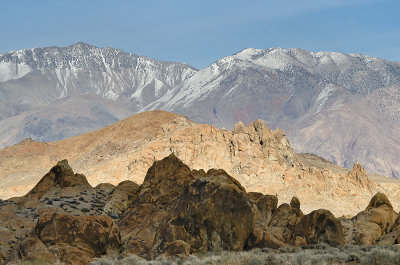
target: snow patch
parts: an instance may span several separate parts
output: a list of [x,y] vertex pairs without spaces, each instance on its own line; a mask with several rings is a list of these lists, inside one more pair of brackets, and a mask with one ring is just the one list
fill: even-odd
[[325,105],[327,101],[330,97],[335,89],[335,87],[333,84],[329,84],[321,91],[316,100],[316,104],[315,105],[317,109],[316,109],[315,113],[316,113],[320,112]]
[[31,67],[23,63],[19,63],[19,64],[11,62],[0,62],[0,82],[4,82],[20,78],[32,71]]

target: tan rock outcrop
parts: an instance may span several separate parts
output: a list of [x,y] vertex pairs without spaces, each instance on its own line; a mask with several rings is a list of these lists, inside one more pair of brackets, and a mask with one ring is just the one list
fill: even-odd
[[[278,197],[255,192],[247,192],[239,182],[222,169],[192,170],[173,154],[155,163],[148,169],[143,185],[139,186],[131,181],[124,181],[116,186],[104,183],[93,188],[87,185],[83,175],[74,174],[66,161],[59,162],[27,196],[6,201],[0,201],[0,240],[0,252],[2,260],[12,264],[20,261],[75,264],[87,264],[95,257],[111,254],[135,254],[148,259],[152,259],[162,255],[176,257],[222,250],[237,251],[259,248],[273,248],[302,246],[325,243],[335,247],[345,244],[397,244],[400,239],[400,218],[385,195],[379,192],[372,198],[367,208],[352,219],[340,218],[341,222],[328,210],[316,210],[306,215],[302,213],[300,200],[296,197],[291,198],[290,204],[284,203],[278,206]],[[56,180],[72,178],[68,185],[62,185],[65,181]],[[47,187],[47,191],[40,196],[43,187]],[[33,203],[26,203],[29,194]]]
[[360,245],[374,245],[380,237],[391,232],[394,227],[399,216],[399,214],[394,211],[392,206],[385,194],[381,193],[377,193],[371,200],[367,208],[352,218],[353,224],[355,231],[354,239],[356,243]]
[[[293,196],[297,196],[302,203],[302,210],[306,213],[318,208],[325,208],[337,215],[355,214],[363,209],[373,194],[380,191],[390,195],[393,202],[400,201],[400,192],[387,192],[387,188],[397,184],[382,186],[373,185],[371,180],[365,181],[365,177],[348,176],[348,170],[336,166],[326,161],[318,161],[302,154],[296,154],[282,130],[270,130],[262,120],[257,120],[246,127],[243,123],[238,123],[232,131],[218,129],[209,125],[195,123],[184,117],[176,114],[160,111],[153,111],[135,115],[125,120],[100,130],[61,141],[52,143],[27,142],[0,150],[0,176],[3,184],[0,190],[0,196],[9,196],[13,194],[23,194],[33,187],[40,177],[44,175],[51,166],[59,160],[66,158],[77,171],[83,173],[93,186],[107,181],[115,185],[124,180],[130,180],[139,184],[143,182],[148,168],[157,160],[164,158],[172,152],[191,168],[208,170],[212,168],[222,168],[241,183],[249,191],[277,195],[280,202],[289,203]],[[400,206],[396,202],[395,209]]]
[[47,213],[40,216],[37,224],[33,232],[27,237],[20,242],[10,259],[10,261],[21,259],[33,261],[39,259],[52,263],[59,261],[69,264],[88,264],[93,257],[102,255],[113,249],[118,250],[120,246],[120,237],[118,228],[109,216],[75,216],[59,213]]

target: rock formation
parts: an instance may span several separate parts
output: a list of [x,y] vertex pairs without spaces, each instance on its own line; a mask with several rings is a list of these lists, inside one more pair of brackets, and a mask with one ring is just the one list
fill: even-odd
[[363,211],[358,214],[352,219],[353,225],[356,230],[354,238],[357,244],[364,245],[374,245],[380,237],[391,232],[396,223],[399,216],[397,212],[393,211],[393,207],[388,199],[385,195],[381,193],[377,193],[371,200],[367,208]]
[[[221,169],[199,170],[191,169],[172,153],[160,161],[155,161],[148,170],[143,182],[140,186],[130,181],[124,181],[116,186],[106,183],[99,184],[94,188],[89,185],[84,175],[74,173],[66,160],[58,162],[39,182],[35,187],[24,196],[0,202],[0,256],[5,264],[21,261],[75,264],[87,264],[94,258],[105,255],[122,254],[134,254],[147,259],[153,259],[163,255],[174,257],[222,250],[239,251],[257,248],[303,247],[323,243],[335,247],[347,244],[372,245],[377,244],[397,244],[400,239],[400,218],[385,195],[379,192],[372,198],[366,209],[350,219],[337,219],[330,211],[323,209],[315,210],[308,214],[303,214],[300,201],[296,196],[291,199],[290,204],[284,203],[278,207],[278,198],[274,195],[267,195],[255,192],[247,192],[240,182]],[[352,229],[347,229],[351,223]]]
[[147,170],[154,162],[167,156],[172,152],[191,168],[208,170],[212,168],[221,168],[240,182],[247,191],[277,195],[280,202],[290,203],[291,197],[295,196],[302,202],[302,209],[306,214],[317,208],[326,208],[336,215],[353,215],[364,209],[370,198],[379,191],[389,195],[395,209],[399,209],[400,193],[396,187],[400,187],[396,180],[380,177],[377,184],[371,179],[376,176],[369,175],[358,165],[351,171],[337,166],[313,155],[295,153],[282,130],[270,130],[262,120],[257,120],[247,126],[239,122],[232,131],[218,129],[209,125],[195,123],[184,117],[176,114],[160,111],[153,111],[135,115],[125,120],[98,131],[57,142],[47,143],[28,141],[0,150],[0,178],[2,182],[0,196],[7,197],[26,194],[48,170],[53,165],[59,160],[67,158],[72,167],[85,175],[91,185],[107,182],[115,185],[125,180],[130,180],[139,184],[143,183]]

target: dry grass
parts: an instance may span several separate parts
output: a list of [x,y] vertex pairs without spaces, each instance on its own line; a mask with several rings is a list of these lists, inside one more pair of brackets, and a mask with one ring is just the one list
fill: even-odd
[[224,251],[217,253],[209,253],[205,255],[198,256],[192,255],[186,258],[160,258],[150,261],[141,258],[134,255],[122,256],[108,256],[93,261],[91,265],[109,265],[113,264],[120,265],[125,265],[129,264],[138,265],[165,265],[169,264],[174,265],[294,265],[315,265],[319,264],[328,265],[342,264],[383,265],[396,265],[400,264],[400,255],[399,248],[395,246],[375,246],[369,247],[349,246],[338,248],[334,248],[323,245],[315,245],[300,249],[284,248],[276,250],[268,249],[259,249],[246,252],[228,252]]

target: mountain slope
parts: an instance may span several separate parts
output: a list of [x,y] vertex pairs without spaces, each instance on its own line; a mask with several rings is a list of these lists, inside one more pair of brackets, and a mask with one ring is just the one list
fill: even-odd
[[[0,142],[0,147],[18,142],[27,137],[46,140],[56,140],[103,127],[128,116],[144,107],[190,76],[197,70],[192,67],[181,63],[163,62],[110,48],[100,48],[83,43],[78,43],[67,47],[59,47],[37,48],[10,52],[0,55],[0,120],[11,118],[6,122],[8,126],[1,126],[0,135],[4,135],[9,128],[13,128],[12,135],[19,135]],[[81,107],[90,109],[94,105],[102,105],[103,114],[112,118],[96,121],[92,119],[88,126],[74,120],[84,120],[86,111],[81,117],[77,110],[71,117],[71,108],[77,108],[85,94],[97,95],[99,97],[90,96],[93,102]],[[44,130],[34,133],[29,129],[25,130],[34,119],[43,120],[48,123],[56,124],[59,130],[68,132],[64,134],[56,134],[51,130]],[[66,107],[63,101],[58,109],[59,100],[67,97],[69,102],[73,101],[70,106]],[[58,118],[42,117],[51,111],[56,113]],[[17,115],[30,116],[23,125]],[[72,122],[59,123],[57,119],[72,120]],[[109,110],[119,108],[118,112]],[[12,123],[15,117],[16,123]]]
[[304,211],[310,211],[316,208],[326,208],[338,215],[355,213],[364,208],[372,195],[379,191],[385,192],[394,203],[396,210],[400,205],[396,204],[400,197],[398,181],[382,177],[374,181],[357,165],[350,171],[330,163],[313,155],[304,155],[295,153],[283,131],[279,129],[273,131],[268,129],[264,121],[256,120],[247,127],[240,123],[236,124],[233,130],[221,130],[206,124],[198,124],[183,116],[162,111],[152,111],[138,114],[102,129],[56,142],[45,143],[28,140],[16,145],[0,150],[0,196],[7,197],[24,194],[31,189],[50,166],[63,159],[68,159],[71,165],[85,175],[92,186],[106,181],[115,184],[127,179],[142,183],[148,168],[156,161],[174,152],[181,160],[192,168],[208,170],[216,167],[221,168],[234,177],[249,191],[277,195],[280,202],[289,202],[294,195],[301,200]]
[[296,151],[316,154],[342,166],[350,168],[357,161],[362,163],[369,172],[399,178],[400,172],[400,64],[359,54],[351,55],[333,52],[309,52],[304,50],[275,48],[266,50],[248,49],[224,58],[199,71],[185,64],[158,61],[110,48],[99,48],[83,43],[79,43],[66,47],[37,48],[0,54],[0,147],[17,143],[28,137],[43,141],[54,141],[104,127],[135,113],[150,110],[161,109],[185,115],[197,122],[212,124],[219,128],[231,128],[240,120],[247,124],[259,118],[264,119],[271,128],[284,128]]
[[267,50],[247,49],[231,56],[226,57],[198,72],[161,98],[144,108],[145,110],[156,109],[163,109],[184,114],[196,121],[209,123],[221,127],[231,128],[240,119],[246,124],[258,118],[265,119],[272,128],[283,127],[297,152],[315,153],[343,166],[350,167],[359,160],[369,171],[397,178],[400,176],[399,156],[400,150],[400,64],[362,55],[351,55],[329,52],[314,53],[298,49],[285,49],[277,48]]

